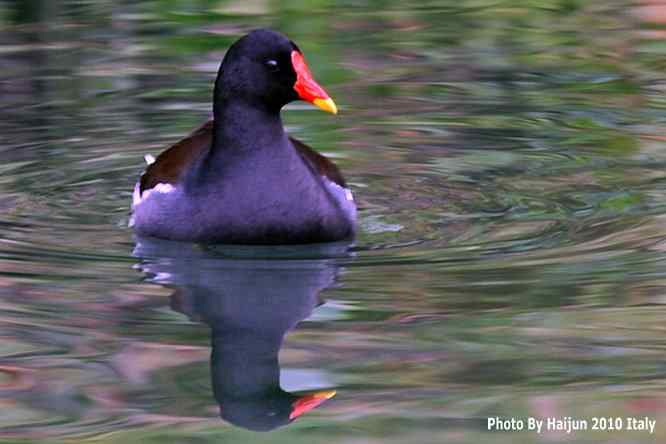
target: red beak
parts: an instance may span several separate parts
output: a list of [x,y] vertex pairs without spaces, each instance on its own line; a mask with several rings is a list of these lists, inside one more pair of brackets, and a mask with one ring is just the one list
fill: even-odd
[[337,393],[333,390],[329,391],[325,391],[312,393],[301,397],[292,404],[293,409],[289,417],[290,421],[313,409],[328,399],[332,398]]
[[318,83],[314,81],[301,53],[295,49],[291,54],[293,68],[297,75],[297,79],[293,89],[298,93],[300,98],[315,105],[321,109],[337,115],[337,107],[333,101],[322,87]]

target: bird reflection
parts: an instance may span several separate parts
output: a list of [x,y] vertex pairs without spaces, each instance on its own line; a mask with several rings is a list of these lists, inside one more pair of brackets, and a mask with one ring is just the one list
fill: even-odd
[[220,416],[232,424],[255,431],[267,431],[286,424],[335,395],[333,389],[298,395],[283,390],[280,385],[279,351],[286,333],[311,314],[314,308],[323,302],[318,294],[335,283],[338,268],[335,258],[348,256],[349,243],[341,243],[291,247],[228,247],[213,249],[190,244],[152,239],[137,239],[134,255],[142,259],[140,267],[153,281],[174,289],[171,299],[172,308],[187,315],[190,319],[203,322],[210,326],[212,339],[211,374],[214,396],[220,407]]

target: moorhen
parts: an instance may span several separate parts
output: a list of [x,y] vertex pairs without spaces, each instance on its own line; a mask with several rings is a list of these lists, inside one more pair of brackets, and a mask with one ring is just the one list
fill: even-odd
[[193,242],[249,244],[291,244],[338,241],[353,238],[356,222],[356,207],[351,193],[335,164],[303,143],[286,135],[280,116],[281,107],[300,98],[336,115],[338,109],[332,99],[313,79],[299,48],[283,34],[261,28],[248,34],[230,46],[221,64],[214,87],[213,119],[155,158],[146,155],[148,166],[134,189],[131,224],[138,235]]

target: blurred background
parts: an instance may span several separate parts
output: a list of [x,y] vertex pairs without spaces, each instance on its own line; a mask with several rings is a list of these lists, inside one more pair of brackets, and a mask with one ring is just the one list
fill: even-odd
[[[0,0],[0,443],[123,442],[427,443],[532,442],[625,443],[660,442],[666,438],[666,75],[666,5],[663,1],[587,0],[324,0],[302,1],[250,0]],[[251,253],[221,249],[189,254],[183,266],[181,252],[136,245],[127,226],[132,186],[144,167],[143,154],[157,154],[210,116],[212,83],[226,48],[244,33],[260,26],[285,32],[303,51],[314,75],[342,110],[333,117],[301,102],[290,106],[282,113],[289,132],[335,160],[345,173],[360,206],[361,233],[350,252],[298,250],[241,269],[273,270],[249,287],[234,258]],[[337,395],[286,426],[259,435],[246,422],[224,419],[224,386],[210,369],[211,334],[230,323],[249,330],[271,324],[270,311],[254,309],[280,299],[281,328],[266,333],[279,342],[268,352],[280,355],[279,381],[285,393],[336,389]],[[486,433],[485,418],[493,416],[648,417],[658,420],[654,436],[644,432]],[[210,305],[230,297],[214,289],[259,298],[240,314]],[[242,411],[249,414],[261,408],[253,404]]]

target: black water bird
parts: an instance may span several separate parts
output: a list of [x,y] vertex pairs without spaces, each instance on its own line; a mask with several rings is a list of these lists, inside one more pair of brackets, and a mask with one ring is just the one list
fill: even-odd
[[286,134],[280,116],[281,107],[295,100],[305,100],[326,111],[336,114],[338,108],[322,87],[314,81],[299,48],[284,35],[262,28],[242,37],[229,48],[220,67],[214,90],[213,104],[214,118],[155,158],[146,155],[148,167],[134,188],[131,224],[137,234],[175,240],[211,243],[260,244],[292,244],[336,241],[353,238],[356,226],[356,207],[352,194],[335,164],[303,143]]

